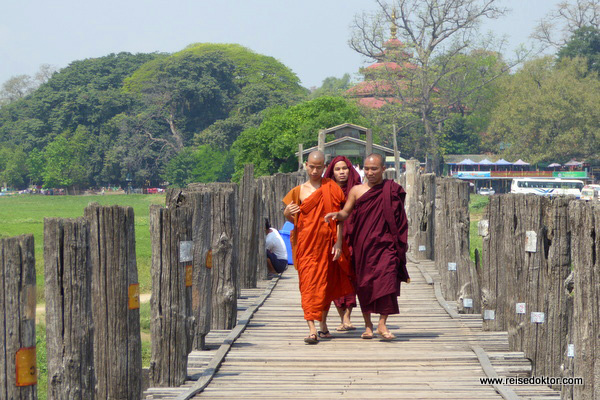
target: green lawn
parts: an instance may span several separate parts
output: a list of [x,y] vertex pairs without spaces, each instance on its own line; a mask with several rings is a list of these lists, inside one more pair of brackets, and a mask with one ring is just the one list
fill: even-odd
[[[33,234],[35,243],[36,271],[38,303],[43,303],[44,297],[43,252],[43,218],[48,217],[73,218],[82,216],[84,208],[91,202],[96,202],[102,205],[114,205],[129,206],[134,207],[136,244],[136,253],[141,293],[149,293],[151,289],[150,267],[151,261],[151,248],[148,217],[150,204],[159,204],[164,205],[165,195],[116,195],[94,196],[52,196],[30,195],[6,196],[0,197],[0,238],[14,236],[22,234]],[[36,329],[36,344],[38,371],[38,399],[46,399],[47,383],[46,342],[45,324],[38,323]],[[143,366],[148,368],[150,359],[150,303],[142,303],[140,309]]]
[[471,260],[475,263],[475,249],[477,249],[481,255],[482,247],[482,237],[478,235],[478,223],[482,218],[486,207],[489,202],[489,196],[485,196],[476,194],[471,194],[470,197],[469,207],[470,217],[470,250]]

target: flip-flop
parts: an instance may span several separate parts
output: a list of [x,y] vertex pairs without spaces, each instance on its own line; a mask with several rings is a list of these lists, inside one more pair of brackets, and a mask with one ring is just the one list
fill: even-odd
[[336,331],[341,331],[339,332],[345,331],[352,330],[348,328],[347,327],[342,325],[343,326],[341,326],[337,328],[336,327]]
[[309,336],[304,338],[304,342],[308,344],[317,344],[319,340],[318,339],[316,334],[309,334]]
[[318,334],[319,338],[325,338],[330,339],[328,338],[333,338],[333,335],[330,334],[329,330],[325,331],[318,331]]
[[382,341],[391,341],[395,339],[396,337],[390,332],[381,332],[378,330],[375,332],[380,335]]
[[345,328],[347,331],[356,330],[356,327],[352,325],[345,325]]
[[369,334],[365,332],[361,335],[362,340],[363,339],[371,339],[373,338],[373,334]]

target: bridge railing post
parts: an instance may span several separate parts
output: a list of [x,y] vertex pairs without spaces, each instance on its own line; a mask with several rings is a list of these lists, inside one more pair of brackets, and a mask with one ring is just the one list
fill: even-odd
[[48,383],[48,398],[53,399],[68,399],[81,400],[94,399],[94,389],[95,381],[93,351],[93,340],[94,332],[92,314],[91,280],[92,274],[90,262],[89,225],[83,218],[71,219],[48,218],[44,219],[44,270],[45,278],[47,365]]
[[36,279],[33,235],[22,235],[16,237],[0,239],[0,349],[0,398],[4,399],[27,400],[37,400],[36,334],[35,327],[36,295]]
[[94,322],[94,363],[96,375],[96,397],[102,399],[132,399],[141,397],[142,383],[142,372],[139,303],[139,288],[135,248],[134,211],[131,207],[110,206],[106,207],[94,203],[85,208],[84,215],[90,226],[90,248],[92,271],[92,315]]
[[152,243],[152,263],[151,267],[152,283],[151,311],[152,317],[151,321],[152,349],[150,367],[150,386],[178,386],[184,383],[187,375],[188,355],[192,348],[194,328],[194,319],[192,315],[193,259],[194,254],[192,236],[193,211],[187,207],[166,209],[153,204],[150,208],[150,227]]

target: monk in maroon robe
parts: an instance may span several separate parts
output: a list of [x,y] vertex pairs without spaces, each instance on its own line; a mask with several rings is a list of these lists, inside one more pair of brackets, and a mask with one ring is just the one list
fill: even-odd
[[383,180],[383,157],[377,154],[367,156],[364,167],[366,183],[354,187],[350,192],[343,210],[327,214],[324,221],[334,220],[345,221],[353,210],[353,228],[350,242],[352,247],[356,278],[355,290],[358,296],[365,321],[365,332],[361,335],[365,339],[371,339],[373,335],[372,313],[380,313],[380,318],[376,332],[385,340],[392,340],[396,337],[388,330],[386,324],[388,315],[400,313],[397,298],[400,293],[400,282],[410,282],[406,266],[407,236],[408,228],[404,205],[405,193],[401,186],[390,180]]
[[[347,157],[343,156],[336,156],[329,165],[324,175],[325,178],[333,179],[341,188],[346,199],[350,191],[355,185],[361,184],[361,177]],[[351,313],[353,308],[357,306],[356,299],[356,295],[354,292],[334,300],[334,303],[340,317],[341,322],[336,331],[347,331],[356,329],[351,322]],[[352,216],[344,221],[343,228],[343,245],[342,250],[348,259],[351,260],[352,248],[349,246],[350,240],[349,234],[352,229]],[[351,264],[352,269],[349,273],[349,277],[354,281],[354,269]],[[327,312],[324,312],[323,318],[327,318]]]

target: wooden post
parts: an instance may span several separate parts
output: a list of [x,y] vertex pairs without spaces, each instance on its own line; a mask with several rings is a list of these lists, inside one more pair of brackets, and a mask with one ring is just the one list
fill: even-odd
[[574,352],[573,363],[573,376],[584,378],[584,385],[572,387],[573,399],[595,399],[600,398],[600,357],[598,357],[600,346],[600,339],[598,335],[600,328],[600,289],[598,283],[600,279],[600,241],[598,237],[600,230],[600,204],[573,201],[569,206],[569,215],[572,232],[572,245],[574,281],[574,301],[572,325],[572,343]]
[[[257,279],[267,279],[268,271],[266,255],[266,235],[259,229],[263,229],[264,219],[267,218],[266,208],[263,195],[263,182],[260,180],[256,180],[256,190],[255,194],[256,198],[256,211],[260,216],[259,220],[255,221],[259,230],[263,234],[258,235],[257,246],[256,271]],[[278,228],[274,226],[272,221],[269,222],[277,229]]]
[[92,314],[95,329],[94,344],[94,361],[96,376],[96,397],[100,399],[132,399],[141,397],[142,380],[140,324],[139,311],[139,288],[135,250],[134,212],[132,208],[116,206],[104,207],[94,203],[85,208],[84,214],[90,226],[90,247],[92,271]]
[[213,191],[212,214],[212,239],[211,243],[212,253],[212,314],[211,329],[231,329],[235,326],[237,318],[237,275],[239,266],[238,237],[237,231],[238,227],[236,206],[237,200],[237,184],[208,184]]
[[90,263],[89,232],[88,223],[83,218],[71,219],[48,218],[44,219],[44,265],[45,281],[47,364],[48,378],[48,399],[94,399],[95,375],[94,377],[92,303],[91,288],[92,272]]
[[192,348],[194,329],[194,319],[191,312],[193,275],[192,209],[185,207],[166,209],[153,204],[150,208],[150,228],[152,240],[152,294],[151,301],[152,321],[151,325],[152,343],[152,352],[150,366],[150,386],[166,387],[179,386],[184,383],[187,375],[187,367],[188,355]]
[[480,293],[479,282],[475,266],[470,260],[469,235],[470,230],[469,203],[469,186],[467,182],[446,178],[437,178],[435,196],[435,238],[434,242],[435,250],[435,263],[441,278],[443,297],[449,301],[457,301],[458,311],[464,313],[480,313]]
[[405,205],[409,230],[408,236],[409,244],[409,251],[416,255],[417,249],[414,248],[414,238],[416,229],[415,220],[416,189],[417,181],[418,183],[419,165],[419,160],[411,159],[406,161],[406,171],[404,177],[404,188],[406,192]]
[[301,143],[299,143],[299,147],[298,162],[298,170],[302,170],[303,168],[303,144]]
[[15,400],[37,400],[36,333],[35,328],[36,294],[36,279],[33,235],[23,235],[0,240],[0,348],[0,398]]
[[318,150],[324,153],[325,151],[325,141],[326,139],[325,130],[319,130],[318,137]]
[[244,166],[244,174],[240,183],[238,204],[239,238],[239,283],[238,288],[256,288],[257,283],[256,268],[259,236],[264,234],[264,220],[262,216],[262,208],[258,206],[256,194],[257,190],[254,178],[254,166],[251,164]]
[[[416,202],[412,203],[413,226],[415,251],[417,259],[434,259],[434,245],[435,231],[434,226],[435,204],[435,174],[424,174],[419,176],[415,186]],[[410,224],[409,226],[409,236],[410,234]]]
[[[366,133],[366,141],[365,154],[365,158],[371,154],[372,154],[373,150],[373,143],[372,130],[367,128]],[[363,162],[363,169],[364,167],[364,160]]]
[[400,164],[398,147],[397,142],[397,137],[396,126],[394,123],[393,128],[393,140],[394,160],[395,170],[396,172],[395,177],[395,181],[399,183],[400,177]]

